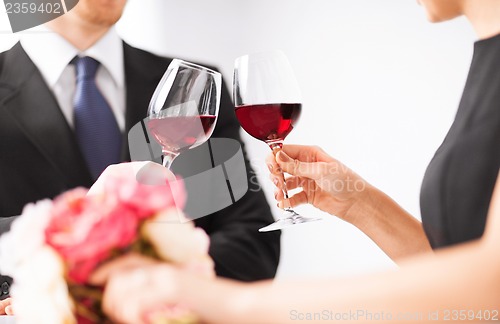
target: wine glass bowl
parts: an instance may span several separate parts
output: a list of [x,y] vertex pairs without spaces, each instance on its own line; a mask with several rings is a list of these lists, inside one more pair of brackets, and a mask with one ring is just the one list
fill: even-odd
[[[302,101],[299,87],[288,59],[281,51],[270,51],[240,57],[236,59],[235,64],[233,83],[233,95],[235,103],[235,114],[242,128],[253,137],[268,144],[275,155],[282,149],[284,139],[292,131],[299,119],[302,109]],[[319,220],[319,218],[312,218],[300,216],[289,205],[281,216],[276,222],[258,230],[263,232],[282,229],[287,226]],[[288,199],[288,193],[284,184],[285,180],[282,172],[280,180],[285,199]]]
[[147,125],[152,135],[162,148],[164,166],[170,168],[173,161],[180,153],[203,144],[211,135],[216,124],[220,102],[222,77],[220,73],[199,65],[178,59],[174,59],[168,67],[154,93],[149,105]]
[[265,104],[240,106],[236,108],[235,113],[242,127],[248,134],[257,139],[265,142],[269,144],[283,141],[292,130],[300,117],[302,104],[298,103],[283,103],[281,104]]

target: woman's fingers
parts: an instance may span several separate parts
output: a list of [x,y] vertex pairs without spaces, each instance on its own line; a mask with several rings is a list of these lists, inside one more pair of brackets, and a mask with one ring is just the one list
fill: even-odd
[[113,275],[109,280],[106,285],[103,298],[103,309],[107,315],[111,317],[114,321],[121,323],[141,323],[148,322],[148,314],[157,310],[164,305],[175,305],[178,300],[178,285],[179,281],[176,268],[162,264],[156,264],[133,269],[121,271]]
[[329,162],[335,160],[319,147],[318,146],[302,145],[291,145],[287,144],[283,146],[282,151],[292,158],[297,159],[303,162]]
[[[310,186],[310,182],[306,179],[299,177],[289,177],[291,178],[287,178],[285,182],[287,190],[293,190],[298,188],[302,188],[303,190],[307,192],[309,190]],[[284,199],[284,195],[280,181],[279,183],[275,183],[276,187],[274,194],[275,200],[280,201]],[[277,179],[277,177],[270,175],[271,181],[272,179],[273,181]]]
[[287,190],[292,190],[298,188],[306,188],[308,185],[308,180],[301,177],[293,176],[286,179],[286,186]]
[[284,199],[285,198],[284,195],[283,191],[281,189],[277,188],[274,192],[274,196],[275,200],[279,202],[280,201]]
[[[272,152],[274,153],[269,153],[267,157],[266,158],[266,163],[268,167],[270,173],[277,176],[280,176],[283,172],[277,160],[280,152],[276,153]],[[289,145],[291,146],[287,146],[288,150],[282,150],[286,153],[285,155],[291,154],[289,156],[293,159],[297,159],[301,160],[298,155],[301,153],[300,148],[308,148],[304,146],[293,145]],[[311,162],[311,158],[306,155],[305,156],[305,162]]]
[[[115,322],[123,322],[123,316],[124,318],[123,310],[124,312],[123,306],[124,307],[127,301],[123,300],[121,304],[116,302],[115,298],[118,289],[122,290],[125,288],[117,286],[116,281],[120,279],[120,274],[118,274],[108,280],[105,288],[102,303],[102,308],[105,313]],[[129,296],[129,298],[133,298],[133,296]]]
[[[285,179],[285,183],[287,190],[291,190],[304,187],[308,185],[308,180],[301,177],[296,176],[292,176]],[[270,173],[269,178],[278,189],[282,189],[282,183],[280,180],[281,176],[277,176]]]
[[282,174],[277,175],[273,174],[270,174],[269,177],[270,181],[279,189],[282,189]]
[[[319,147],[315,146],[295,145],[287,145],[289,144],[283,146],[281,152],[283,152],[292,159],[297,161],[306,163],[323,162],[338,162],[330,156]],[[278,174],[282,171],[278,160],[279,152],[275,155],[274,153],[269,153],[266,159],[266,163],[271,173]]]
[[127,270],[157,263],[157,261],[147,257],[135,253],[131,253],[124,256],[111,261],[104,264],[97,268],[91,276],[89,282],[94,285],[104,285],[108,280],[111,276],[119,271]]
[[310,163],[301,161],[288,156],[285,152],[281,151],[277,155],[277,161],[282,170],[292,175],[297,176],[303,177],[316,180],[320,179],[326,175],[327,167],[328,166],[326,162],[314,162]]
[[[107,283],[106,286],[102,304],[104,312],[116,322],[121,323],[142,323],[140,316],[138,298],[142,293],[143,290],[149,289],[149,287],[139,287],[139,285],[145,285],[147,282],[145,270],[130,270],[128,271],[122,271],[113,275]],[[135,293],[130,294],[131,290]],[[122,298],[127,295],[126,299]]]
[[276,161],[275,157],[271,152],[266,159],[266,163],[269,170],[270,174],[276,176],[280,176],[282,175],[282,171],[279,165]]
[[278,203],[278,207],[282,209],[289,207],[293,208],[300,205],[308,203],[308,199],[307,194],[303,191],[302,191],[295,194],[287,199],[280,200]]

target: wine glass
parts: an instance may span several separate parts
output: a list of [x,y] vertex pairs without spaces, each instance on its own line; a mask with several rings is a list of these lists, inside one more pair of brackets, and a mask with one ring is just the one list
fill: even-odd
[[[298,120],[301,112],[302,102],[299,88],[292,69],[285,55],[280,51],[272,51],[242,56],[236,59],[233,83],[233,94],[236,108],[235,113],[243,129],[253,137],[268,144],[275,156],[282,148],[284,139],[291,132]],[[283,215],[273,223],[258,230],[264,232],[281,229],[291,225],[314,221],[321,219],[304,217],[300,215],[289,206],[284,209]],[[285,199],[288,199],[288,193],[284,184],[285,180],[282,170],[280,180]]]
[[221,74],[205,67],[175,58],[168,67],[156,89],[150,102],[148,112],[148,128],[162,148],[163,158],[163,164],[166,168],[170,169],[172,163],[177,156],[184,151],[198,146],[204,143],[211,135],[215,126],[219,109],[221,93]]

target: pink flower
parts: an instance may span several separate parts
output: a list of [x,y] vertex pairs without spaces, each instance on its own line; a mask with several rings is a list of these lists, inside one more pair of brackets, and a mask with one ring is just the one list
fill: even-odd
[[77,188],[62,195],[55,199],[50,222],[47,227],[45,233],[47,243],[51,246],[62,256],[69,268],[69,278],[78,283],[84,283],[90,274],[99,263],[109,258],[113,250],[127,247],[136,239],[139,221],[134,211],[122,204],[111,194],[107,196],[86,196],[86,189]]
[[[91,313],[97,315],[102,322],[99,300],[93,292],[76,293],[67,283],[86,284],[93,271],[102,263],[116,256],[130,253],[132,243],[149,242],[157,252],[158,257],[201,275],[214,276],[214,264],[208,255],[209,237],[200,229],[196,229],[181,211],[185,201],[183,182],[176,179],[168,170],[154,163],[130,163],[117,165],[107,169],[96,183],[91,193],[80,187],[58,196],[53,202],[47,201],[27,206],[20,217],[14,223],[11,231],[0,239],[0,256],[2,269],[13,275],[16,281],[12,291],[15,297],[15,308],[20,321],[26,322],[63,323],[85,322],[87,318],[80,315]],[[182,309],[174,309],[170,316],[190,319]],[[13,249],[20,252],[11,257]],[[47,293],[47,298],[38,298]]]
[[58,197],[54,200],[49,223],[45,231],[45,240],[51,246],[62,256],[68,266],[69,278],[77,283],[85,283],[93,270],[101,263],[110,257],[112,253],[130,246],[139,236],[138,230],[140,223],[148,218],[153,218],[162,211],[173,208],[182,208],[185,202],[184,186],[181,180],[175,180],[171,174],[166,174],[164,167],[154,164],[143,164],[138,172],[130,172],[136,164],[131,163],[108,168],[99,179],[101,190],[91,195],[87,195],[87,190],[80,188],[69,191]]
[[176,207],[181,210],[183,209],[185,202],[184,186],[182,180],[178,179],[168,179],[156,169],[149,168],[145,166],[132,178],[129,174],[124,174],[120,176],[109,177],[105,184],[105,192],[116,192],[117,198],[121,203],[126,205],[134,210],[140,219],[150,217],[161,211],[171,207]]
[[176,207],[181,211],[184,207],[186,198],[182,180],[176,178],[172,173],[162,166],[156,163],[150,162],[133,162],[114,165],[107,168],[89,191],[89,195],[108,195],[110,192],[116,195],[120,202],[134,209],[137,213],[139,218],[143,218],[152,216],[158,212],[167,208]]

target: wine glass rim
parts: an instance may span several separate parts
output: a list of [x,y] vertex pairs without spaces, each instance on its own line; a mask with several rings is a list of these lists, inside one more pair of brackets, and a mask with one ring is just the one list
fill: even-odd
[[220,74],[220,73],[216,71],[205,66],[204,66],[187,61],[180,59],[173,59],[174,62],[180,65],[186,66],[192,68],[209,73],[214,74]]

